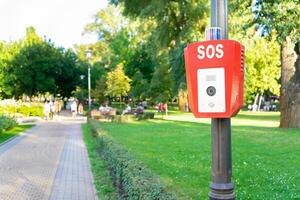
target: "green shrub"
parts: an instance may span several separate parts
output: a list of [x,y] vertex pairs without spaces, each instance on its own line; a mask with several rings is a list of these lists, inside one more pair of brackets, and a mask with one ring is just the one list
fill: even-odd
[[1,105],[0,108],[0,115],[3,115],[15,117],[20,115],[23,116],[27,117],[30,116],[40,116],[40,117],[44,116],[43,112],[43,108],[42,104],[36,103],[24,104],[22,103],[18,104],[20,103],[13,105]]
[[5,105],[1,106],[0,107],[0,115],[15,115],[13,114],[17,113],[17,108],[16,106],[8,105],[3,106]]
[[0,116],[0,133],[2,133],[2,131],[10,129],[16,126],[17,124],[17,123],[14,119],[4,116]]
[[160,182],[158,177],[153,176],[149,170],[142,164],[133,158],[126,149],[119,144],[115,141],[109,136],[98,126],[96,124],[95,120],[90,119],[89,124],[94,136],[96,136],[99,141],[100,145],[100,150],[101,154],[109,167],[119,194],[121,199],[139,200],[140,199],[154,200],[162,199],[160,200],[178,199],[175,195],[168,192],[164,186]]
[[119,123],[126,122],[131,122],[135,120],[141,120],[154,119],[154,117],[155,113],[150,112],[146,112],[146,113],[134,115],[135,114],[118,115],[106,115],[94,116],[93,118],[98,120],[101,121],[115,122]]
[[142,114],[137,114],[136,116],[137,120],[141,120],[154,119],[154,117],[155,113],[151,112],[146,112]]
[[29,106],[23,105],[21,105],[21,106],[17,108],[17,113],[19,113],[23,115],[24,116],[40,116],[40,117],[44,116],[43,111],[43,107],[41,105],[37,105],[33,104]]

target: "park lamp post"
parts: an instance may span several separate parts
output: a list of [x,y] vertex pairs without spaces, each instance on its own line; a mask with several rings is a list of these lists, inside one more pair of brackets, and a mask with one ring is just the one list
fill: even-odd
[[86,57],[88,62],[88,101],[89,113],[91,110],[91,76],[90,72],[91,70],[91,66],[90,62],[89,62],[92,55],[92,51],[89,49],[87,49],[85,53],[86,53]]

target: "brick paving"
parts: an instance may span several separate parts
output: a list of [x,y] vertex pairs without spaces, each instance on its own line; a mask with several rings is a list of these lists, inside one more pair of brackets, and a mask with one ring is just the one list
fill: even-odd
[[80,124],[83,122],[82,118],[73,119],[65,116],[50,122],[40,122],[33,128],[21,136],[14,139],[0,147],[0,200],[42,200],[46,199],[57,200],[72,200],[92,200],[97,199],[85,146],[82,140]]

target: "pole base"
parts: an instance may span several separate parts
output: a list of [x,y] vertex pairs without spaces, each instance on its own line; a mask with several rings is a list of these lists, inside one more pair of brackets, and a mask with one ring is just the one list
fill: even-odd
[[221,184],[219,183],[211,183],[210,187],[211,189],[210,193],[209,191],[209,196],[210,200],[235,200],[235,196],[236,198],[234,191],[234,187],[232,183]]

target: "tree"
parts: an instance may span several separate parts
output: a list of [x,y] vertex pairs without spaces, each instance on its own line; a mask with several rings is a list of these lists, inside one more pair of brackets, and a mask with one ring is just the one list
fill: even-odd
[[156,102],[161,102],[165,103],[168,102],[171,97],[171,81],[170,70],[168,65],[159,65],[157,69],[155,71],[152,78],[150,86],[150,92],[151,96],[155,99],[152,99]]
[[107,86],[106,84],[107,80],[106,76],[102,76],[96,81],[96,85],[95,89],[92,90],[92,95],[98,102],[98,103],[102,104],[103,103],[107,100],[106,96]]
[[281,78],[280,101],[280,109],[281,113],[280,122],[280,127],[285,128],[300,127],[300,88],[299,61],[300,57],[299,49],[300,27],[300,22],[299,18],[300,12],[300,4],[298,0],[287,0],[283,1],[275,0],[257,0],[255,4],[255,18],[254,22],[257,23],[262,34],[268,36],[272,30],[276,31],[278,41],[280,45],[281,69]]
[[109,0],[113,4],[122,4],[124,8],[123,14],[132,18],[136,18],[140,19],[144,22],[149,22],[149,18],[153,21],[153,25],[149,29],[150,37],[147,38],[147,46],[153,50],[152,55],[157,59],[161,51],[168,51],[166,55],[170,58],[163,61],[165,62],[155,63],[157,65],[169,65],[173,81],[173,94],[177,95],[179,90],[183,88],[179,86],[185,86],[185,74],[183,56],[180,52],[188,42],[196,41],[203,37],[203,33],[208,21],[208,2],[203,0],[189,1],[191,0],[169,1],[158,1],[150,0],[152,1],[129,0]]
[[21,41],[19,45],[11,44],[12,49],[7,52],[12,52],[13,56],[3,60],[5,64],[1,68],[1,75],[3,75],[3,79],[1,85],[3,93],[5,93],[6,97],[13,97],[11,96],[19,97],[24,94],[31,96],[36,94],[49,92],[53,94],[59,94],[63,96],[69,97],[79,81],[79,77],[81,73],[76,54],[71,50],[66,50],[62,48],[57,48],[50,40],[42,39],[36,34],[33,27],[28,27],[25,40]]
[[142,73],[139,71],[138,70],[132,78],[132,85],[130,93],[131,96],[140,101],[141,100],[149,96],[149,85],[150,85],[148,80],[144,78]]
[[0,94],[1,98],[7,98],[12,96],[14,90],[15,84],[7,84],[8,79],[14,79],[14,76],[11,74],[8,77],[8,73],[13,73],[10,67],[13,59],[19,52],[21,48],[21,42],[11,42],[9,43],[1,43],[0,46]]
[[243,40],[246,47],[246,55],[245,78],[245,95],[247,100],[253,100],[253,96],[257,94],[262,95],[268,93],[275,95],[279,95],[280,83],[280,49],[278,43],[276,42],[275,33],[270,41],[264,38],[257,36],[252,36],[251,38]]
[[199,38],[200,34],[199,33],[204,31],[206,24],[206,17],[208,13],[208,2],[204,0],[200,0],[192,1],[188,0],[170,1],[158,1],[152,0],[148,1],[134,0],[110,0],[111,3],[117,5],[123,3],[124,7],[124,11],[123,12],[126,16],[137,17],[148,20],[150,18],[154,18],[156,24],[155,29],[151,30],[153,35],[161,46],[164,47],[172,46],[178,42],[183,41]]
[[130,85],[131,79],[128,78],[125,74],[123,68],[123,64],[118,64],[116,67],[116,69],[112,71],[107,74],[107,79],[106,83],[107,87],[106,95],[110,96],[111,97],[119,97],[121,103],[122,96],[127,96],[127,95],[130,90]]

